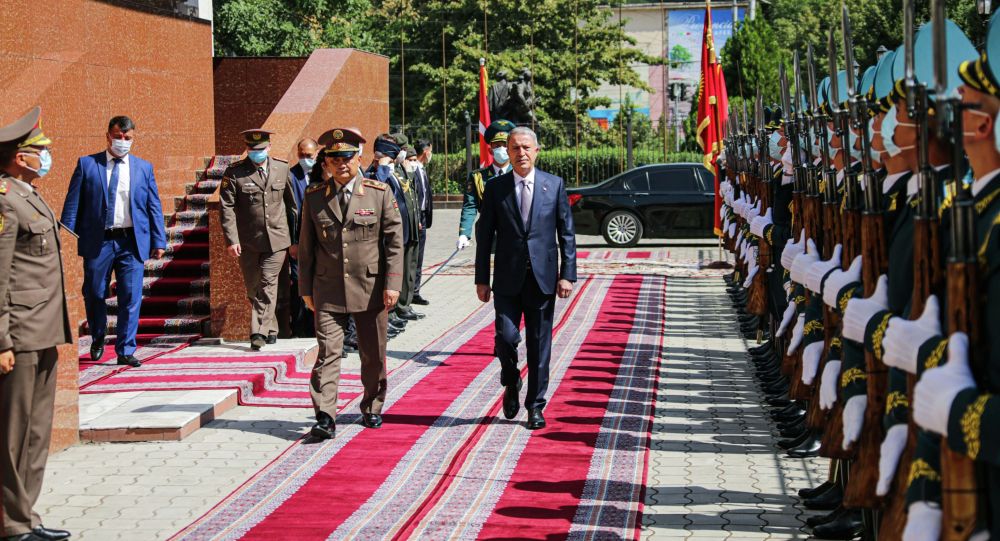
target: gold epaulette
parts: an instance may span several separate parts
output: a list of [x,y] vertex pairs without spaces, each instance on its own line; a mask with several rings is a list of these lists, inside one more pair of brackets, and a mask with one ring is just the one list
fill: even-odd
[[6,194],[8,190],[7,181],[5,180],[0,180],[0,194]]
[[312,193],[322,189],[326,186],[327,183],[315,183],[308,185],[306,189],[306,193]]
[[363,185],[382,191],[386,191],[388,189],[388,185],[384,183],[375,180],[367,178],[363,180]]

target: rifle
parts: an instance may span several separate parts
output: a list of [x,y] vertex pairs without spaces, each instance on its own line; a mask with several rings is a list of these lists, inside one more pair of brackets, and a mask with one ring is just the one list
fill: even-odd
[[[863,428],[857,447],[858,468],[852,468],[853,476],[845,491],[844,507],[877,509],[881,507],[881,502],[874,490],[878,481],[880,449],[884,436],[882,420],[885,410],[886,389],[888,382],[888,368],[872,354],[866,352],[867,384],[867,404],[863,421]],[[883,269],[887,268],[886,250],[883,225],[884,217],[881,207],[880,192],[875,182],[868,149],[869,142],[863,140],[862,160],[869,189],[866,194],[866,207],[861,219],[862,255],[866,268],[870,262],[874,268]],[[849,15],[847,6],[842,4],[842,23],[848,66],[849,95],[852,107],[851,116],[854,121],[863,125],[861,130],[863,139],[867,137],[867,123],[859,117],[858,99],[853,88],[854,76],[852,68],[853,56]],[[866,295],[871,295],[881,271],[873,280],[864,282]]]
[[[940,264],[939,224],[937,206],[939,198],[938,185],[929,162],[929,127],[926,113],[929,105],[926,85],[916,81],[914,71],[913,0],[904,0],[904,33],[906,104],[909,116],[917,124],[918,164],[917,176],[919,200],[914,219],[914,287],[911,299],[910,318],[917,318],[923,312],[927,298],[935,291],[940,291],[944,276]],[[909,479],[909,472],[916,446],[918,428],[913,420],[911,407],[908,423],[907,442],[898,464],[888,506],[883,519],[883,531],[890,540],[900,540],[906,521],[906,491]],[[907,396],[912,397],[917,376],[907,375]]]
[[[800,142],[795,116],[801,104],[797,102],[793,111],[789,88],[789,84],[786,71],[783,62],[779,66],[779,78],[781,93],[784,135],[791,149],[791,156],[793,167],[793,175],[797,176],[801,161]],[[792,224],[793,238],[798,239],[801,228],[801,202],[793,195],[792,211],[793,215]],[[782,355],[782,361],[780,370],[782,374],[789,377],[793,376],[795,368],[793,356]],[[793,193],[796,189],[797,184],[793,184]],[[795,51],[795,59],[798,60],[798,53]]]
[[[767,157],[767,139],[764,134],[763,119],[763,109],[761,96],[758,90],[755,102],[755,113],[753,123],[748,123],[747,127],[751,140],[756,139],[758,148],[758,154],[755,161],[749,164],[750,172],[750,192],[757,201],[761,203],[762,212],[766,210],[770,198],[767,196],[768,186],[765,181],[769,175],[762,175],[763,168],[768,166]],[[758,316],[766,314],[767,306],[766,268],[770,260],[770,251],[766,242],[760,241],[758,245],[758,271],[751,283],[748,293],[747,311]],[[746,115],[744,101],[744,117]]]

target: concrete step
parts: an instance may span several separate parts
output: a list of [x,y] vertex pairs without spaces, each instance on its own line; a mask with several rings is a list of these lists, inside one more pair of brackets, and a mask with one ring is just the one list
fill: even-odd
[[234,389],[213,390],[120,392],[97,394],[81,394],[79,400],[80,440],[107,442],[182,440],[204,425],[237,405],[238,392]]

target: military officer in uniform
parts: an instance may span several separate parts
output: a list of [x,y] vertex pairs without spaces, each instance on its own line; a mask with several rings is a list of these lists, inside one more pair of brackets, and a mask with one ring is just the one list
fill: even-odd
[[474,171],[469,175],[465,192],[460,219],[459,236],[456,248],[462,250],[470,245],[470,240],[473,236],[473,229],[487,182],[511,170],[510,161],[507,151],[507,140],[509,132],[516,127],[512,122],[505,120],[496,120],[490,124],[484,135],[492,150],[494,164]]
[[411,320],[422,319],[424,315],[413,310],[411,306],[416,285],[419,250],[419,232],[422,227],[418,202],[416,162],[416,152],[412,146],[406,145],[401,150],[406,153],[401,169],[397,170],[396,177],[399,182],[401,193],[405,201],[407,226],[409,234],[405,240],[404,249],[403,283],[400,298],[394,311],[396,316],[404,320]]
[[273,344],[277,340],[278,326],[275,314],[277,299],[278,278],[289,248],[294,244],[296,222],[296,206],[289,176],[289,168],[287,162],[268,156],[270,131],[258,129],[242,131],[248,150],[248,157],[233,164],[225,171],[220,191],[221,207],[221,221],[229,254],[239,258],[248,297],[252,306],[250,342],[252,350],[257,351],[266,343]]
[[69,532],[44,528],[33,508],[41,491],[51,434],[56,386],[57,346],[72,342],[64,289],[58,222],[53,211],[36,190],[32,183],[49,172],[51,161],[48,146],[52,143],[42,132],[39,121],[40,108],[36,108],[14,123],[0,129],[0,443],[0,481],[2,485],[2,539],[28,541],[69,538]]
[[353,317],[356,323],[364,395],[360,405],[364,426],[377,429],[382,424],[381,413],[386,394],[386,350],[388,313],[396,304],[402,284],[403,250],[401,219],[394,196],[387,185],[378,181],[364,178],[360,172],[360,155],[365,139],[356,129],[342,128],[329,131],[319,139],[325,147],[321,154],[322,182],[307,187],[303,205],[299,243],[299,280],[304,302],[315,314],[319,354],[309,383],[318,423],[310,430],[313,438],[328,439],[334,435],[343,340],[349,318]]

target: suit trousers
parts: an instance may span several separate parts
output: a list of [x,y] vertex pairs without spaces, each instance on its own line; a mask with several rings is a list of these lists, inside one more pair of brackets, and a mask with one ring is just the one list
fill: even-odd
[[87,319],[91,335],[96,339],[106,337],[108,323],[106,298],[108,297],[112,270],[117,281],[116,290],[118,306],[117,315],[115,350],[118,356],[134,354],[137,346],[136,341],[143,290],[144,262],[138,258],[134,234],[129,234],[121,238],[105,240],[97,257],[84,259],[84,273],[83,292]]
[[541,291],[532,272],[528,268],[520,294],[514,295],[494,294],[495,320],[495,353],[501,362],[501,386],[515,384],[520,378],[520,372],[518,368],[517,350],[520,339],[520,326],[522,315],[525,322],[526,357],[528,369],[528,384],[524,404],[526,408],[544,408],[549,378],[549,364],[551,356],[552,333],[555,295],[547,295]]
[[316,413],[323,412],[335,419],[338,408],[338,393],[345,331],[351,318],[355,319],[359,353],[361,360],[361,381],[365,392],[359,407],[362,413],[380,414],[385,401],[387,385],[386,363],[385,363],[388,315],[384,308],[365,312],[345,313],[322,310],[316,311],[316,335],[319,346],[317,360],[311,373],[310,392]]
[[419,251],[419,245],[415,243],[404,245],[403,262],[403,275],[402,286],[396,308],[397,311],[401,313],[411,311],[412,309],[411,305],[414,294],[414,289],[416,284],[417,266]]
[[276,335],[279,329],[276,316],[279,275],[284,264],[287,250],[283,250],[276,252],[257,252],[244,249],[240,256],[240,264],[252,310],[251,319],[251,334]]
[[27,352],[15,352],[15,368],[8,374],[0,376],[0,429],[3,439],[2,453],[0,457],[0,479],[2,483],[2,536],[13,536],[27,533],[40,525],[40,518],[33,510],[41,491],[51,436],[56,385],[57,348],[52,347],[43,350]]
[[419,242],[418,245],[415,269],[415,276],[414,295],[420,295],[420,289],[422,278],[422,271],[426,241],[426,229],[420,229],[418,237]]

